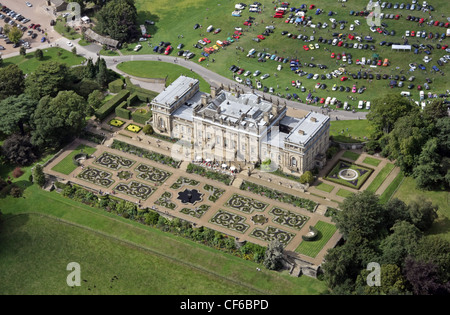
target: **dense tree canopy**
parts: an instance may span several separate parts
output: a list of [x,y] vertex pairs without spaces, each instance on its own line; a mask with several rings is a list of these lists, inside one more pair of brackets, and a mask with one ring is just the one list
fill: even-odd
[[23,93],[25,87],[24,80],[24,73],[16,64],[12,64],[0,69],[0,100],[6,98],[10,96],[17,96]]
[[38,104],[38,100],[35,99],[25,94],[22,94],[18,96],[12,96],[5,99],[0,102],[0,116],[3,119],[0,119],[0,131],[6,134],[11,134],[19,130],[23,136],[24,132],[24,124],[28,124]]
[[137,36],[137,11],[133,0],[111,0],[104,6],[102,8],[96,15],[97,19],[96,31],[101,34],[109,36],[114,39],[121,41],[127,41]]
[[46,147],[57,147],[79,134],[86,124],[85,120],[87,109],[87,104],[84,98],[71,91],[60,91],[57,96],[53,98],[49,96],[43,97],[40,101],[34,115],[34,130],[32,134],[32,142],[36,145]]
[[29,136],[24,136],[17,134],[13,134],[5,140],[1,148],[2,153],[9,162],[18,165],[22,166],[29,165],[35,161],[38,156],[38,149],[31,144]]
[[53,61],[49,61],[41,64],[33,73],[28,76],[25,83],[26,87],[26,93],[39,100],[45,96],[55,97],[58,93],[60,91],[70,88],[71,81],[67,65],[65,64]]

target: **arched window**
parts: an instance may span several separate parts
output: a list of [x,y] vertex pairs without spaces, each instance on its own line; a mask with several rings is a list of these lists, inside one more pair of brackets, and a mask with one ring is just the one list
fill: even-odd
[[291,166],[296,167],[297,165],[297,161],[295,157],[292,157],[291,160]]

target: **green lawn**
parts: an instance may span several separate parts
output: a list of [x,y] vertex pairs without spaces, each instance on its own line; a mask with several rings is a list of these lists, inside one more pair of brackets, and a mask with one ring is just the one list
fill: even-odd
[[[73,66],[78,65],[85,61],[85,58],[81,56],[75,55],[71,52],[61,48],[52,47],[54,48],[43,49],[43,53],[44,57],[42,61],[37,60],[34,56],[34,52],[26,54],[24,57],[20,55],[5,59],[4,60],[2,67],[6,67],[10,64],[15,64],[26,74],[32,73],[43,63],[47,61],[56,61],[67,64],[69,67]],[[58,56],[58,52],[62,53]]]
[[130,61],[128,62],[124,62],[117,65],[118,69],[128,74],[136,77],[149,78],[167,78],[166,85],[169,85],[181,75],[188,76],[200,80],[200,91],[210,93],[210,85],[200,76],[194,72],[191,72],[190,70],[175,64],[162,62],[152,61]]
[[340,120],[336,121],[331,121],[330,126],[330,136],[332,136],[335,141],[347,143],[356,143],[364,141],[364,137],[369,138],[371,132],[371,128],[367,120]]
[[[2,245],[2,255],[0,255],[0,280],[2,284],[0,294],[113,294],[150,294],[154,295],[201,294],[239,294],[261,294],[259,291],[234,282],[227,279],[151,252],[140,246],[125,243],[83,228],[48,217],[29,214],[9,217],[2,226],[0,241]],[[65,269],[69,262],[76,262],[80,264],[82,282],[80,287],[70,287],[65,283],[69,272]],[[118,279],[111,281],[115,275]]]
[[439,234],[443,237],[450,241],[450,193],[447,191],[425,191],[417,189],[415,181],[412,177],[404,177],[404,179],[401,183],[396,192],[394,193],[393,198],[397,198],[407,203],[421,195],[439,207],[438,212],[439,216],[437,220],[432,227],[427,233],[432,234]]
[[389,185],[386,189],[381,195],[380,197],[380,201],[381,203],[385,203],[389,201],[396,190],[402,182],[404,178],[404,176],[403,172],[399,172],[395,178]]
[[[39,227],[38,236],[33,232],[34,224],[27,226],[26,222],[34,223],[30,216],[19,224],[18,228],[13,227],[1,233],[2,254],[0,258],[0,273],[1,289],[9,293],[50,294],[55,293],[72,294],[83,293],[122,294],[126,293],[153,294],[218,294],[227,292],[231,294],[319,294],[326,291],[326,286],[323,282],[307,277],[294,278],[284,272],[256,271],[258,264],[233,256],[185,239],[65,198],[55,192],[44,191],[33,185],[24,190],[24,198],[15,199],[10,197],[2,199],[2,211],[5,218],[18,214],[41,213],[77,225],[76,227],[53,223],[47,227],[46,222],[35,222]],[[79,288],[71,289],[66,287],[65,280],[68,273],[65,269],[67,264],[72,261],[80,262],[82,278],[88,281]],[[115,274],[120,278],[114,282],[112,290],[106,285]],[[12,265],[20,272],[11,272]],[[97,292],[92,289],[93,284],[97,285]],[[86,291],[89,286],[93,291]],[[35,266],[36,260],[41,263]],[[9,231],[17,235],[10,235]],[[42,278],[46,279],[42,285]]]
[[86,145],[80,144],[75,150],[68,155],[56,165],[51,169],[55,171],[63,174],[68,175],[75,170],[78,166],[76,166],[73,162],[73,157],[78,154],[81,153],[86,153],[90,155],[94,153],[96,149]]
[[345,151],[342,156],[342,157],[355,161],[359,158],[360,154],[350,151]]
[[295,251],[299,253],[313,258],[317,256],[317,255],[322,249],[333,235],[337,229],[335,225],[321,221],[318,221],[314,227],[319,231],[318,237],[313,241],[302,241]]
[[350,191],[349,191],[345,189],[339,189],[337,193],[335,194],[341,197],[347,198],[348,197],[349,197],[355,193]]
[[333,190],[335,186],[331,185],[330,185],[322,182],[315,187],[318,189],[324,191],[328,193],[329,193]]
[[99,53],[100,55],[105,56],[119,56],[119,53],[116,52],[111,50],[106,50],[102,49]]
[[363,163],[371,165],[377,167],[381,162],[381,160],[374,158],[370,157],[366,157],[363,161]]
[[368,187],[367,190],[368,191],[373,192],[375,193],[385,180],[390,173],[395,167],[395,165],[391,163],[387,163],[383,168],[378,174]]
[[64,22],[58,19],[56,22],[56,24],[53,29],[63,36],[71,40],[74,40],[81,37],[81,34],[76,32],[76,31],[71,28],[70,28],[68,32],[66,28]]

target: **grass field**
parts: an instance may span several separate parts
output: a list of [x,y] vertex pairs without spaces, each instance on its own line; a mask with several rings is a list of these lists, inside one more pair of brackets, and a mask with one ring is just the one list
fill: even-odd
[[[326,90],[314,91],[314,85],[320,80],[311,80],[295,75],[286,63],[281,71],[275,70],[279,63],[271,60],[259,63],[256,58],[247,58],[246,53],[254,47],[259,53],[263,51],[287,58],[297,58],[303,63],[327,64],[328,69],[303,67],[304,71],[320,74],[328,73],[343,65],[350,74],[370,70],[372,74],[402,75],[409,76],[409,63],[423,63],[424,52],[416,55],[411,52],[393,52],[391,47],[378,45],[382,40],[403,43],[401,36],[405,34],[405,30],[420,29],[417,25],[405,20],[404,17],[398,20],[384,20],[389,31],[396,30],[396,36],[388,36],[371,32],[363,18],[348,15],[351,9],[360,9],[367,5],[366,0],[356,0],[343,7],[336,1],[329,1],[317,5],[326,12],[316,16],[313,9],[306,14],[312,17],[312,21],[331,24],[326,13],[332,11],[338,13],[332,18],[349,21],[341,32],[338,27],[333,31],[330,26],[326,29],[315,29],[285,23],[285,19],[276,19],[272,17],[274,13],[272,1],[266,0],[259,1],[265,6],[261,14],[249,13],[247,9],[242,12],[242,17],[232,17],[231,13],[234,9],[235,2],[231,1],[213,2],[205,0],[183,0],[177,1],[175,10],[163,0],[146,1],[136,0],[140,25],[147,19],[156,21],[155,26],[148,26],[147,30],[152,36],[150,42],[154,47],[161,41],[170,42],[175,48],[180,42],[197,55],[192,59],[196,63],[201,51],[192,47],[200,38],[207,37],[213,42],[226,39],[233,34],[235,27],[243,27],[243,35],[235,43],[215,53],[210,57],[215,59],[215,63],[209,62],[209,69],[232,79],[232,73],[227,69],[234,64],[252,72],[258,69],[263,73],[267,73],[271,76],[263,82],[265,86],[275,88],[275,93],[297,93],[304,101],[309,90],[317,97],[335,96],[342,101],[348,101],[351,106],[356,107],[358,100],[372,100],[387,92],[401,93],[402,88],[390,89],[388,80],[356,80],[352,79],[342,82],[335,78],[322,81],[328,86]],[[306,43],[302,40],[289,38],[280,34],[282,30],[297,35],[315,36],[314,44],[320,36],[331,40],[333,32],[352,33],[363,36],[371,35],[374,39],[375,51],[339,47],[320,43],[320,49],[305,51],[302,47]],[[431,92],[438,94],[444,92],[447,86],[441,75],[430,72],[430,65],[426,65],[427,70],[417,70],[412,73],[416,78],[414,85],[423,84],[427,76],[433,80]],[[374,53],[378,54],[380,59],[389,58],[391,63],[389,67],[365,68],[355,63],[356,59],[371,58]],[[368,89],[362,94],[334,92],[330,88],[335,84],[350,88],[355,84],[358,88],[364,86]],[[267,25],[275,26],[274,33],[258,44],[251,39],[262,33]],[[341,61],[330,58],[331,52],[352,54],[353,64],[349,65]],[[436,10],[434,14],[447,13],[447,1],[437,0],[432,3]],[[299,78],[307,89],[305,95],[292,87],[290,82]],[[144,45],[138,53],[123,48],[123,54],[153,54],[152,48]],[[434,61],[448,53],[439,49],[433,49],[432,54]],[[205,32],[209,24],[222,29],[217,35]],[[410,38],[410,43],[436,44],[424,39]],[[407,15],[408,11],[388,9],[382,12]],[[252,26],[244,26],[243,22],[250,16],[256,17]],[[355,31],[349,31],[349,24],[355,24],[353,20],[360,20],[361,26],[355,26]],[[413,15],[428,18],[428,13],[415,11]],[[418,99],[419,92],[414,88],[411,92],[413,98]],[[435,32],[437,28],[426,25],[423,29]],[[194,31],[193,27],[197,23],[203,27]],[[349,94],[357,98],[354,102],[348,99]],[[235,49],[242,46],[243,52]],[[352,40],[346,39],[346,41],[353,44]],[[300,5],[290,4],[296,7]],[[448,42],[448,38],[443,41]]]
[[339,189],[337,193],[335,194],[337,195],[341,197],[342,197],[346,198],[351,196],[353,193],[354,195],[354,193],[348,190],[344,189]]
[[334,188],[336,186],[330,185],[322,182],[316,186],[317,189],[330,193]]
[[413,178],[409,177],[404,177],[404,179],[401,183],[397,190],[392,197],[397,198],[404,201],[404,202],[408,203],[416,198],[421,195],[439,207],[438,212],[439,216],[437,220],[432,227],[428,232],[430,234],[439,234],[443,237],[450,241],[450,193],[447,191],[426,191],[420,190],[416,188],[416,184]]
[[56,24],[53,29],[63,36],[71,40],[73,40],[77,39],[81,37],[81,35],[71,28],[68,31],[65,26],[65,22],[59,19],[56,20]]
[[399,186],[402,182],[404,178],[404,174],[401,172],[399,172],[395,178],[389,185],[381,195],[380,198],[380,202],[384,204],[385,203],[389,201],[398,188]]
[[374,158],[370,157],[366,157],[363,161],[363,163],[371,165],[375,167],[377,167],[381,162],[381,160]]
[[63,174],[68,175],[75,170],[78,166],[76,166],[73,162],[73,157],[78,154],[81,153],[93,154],[96,150],[96,149],[86,145],[80,144],[77,148],[68,155],[56,165],[51,169],[55,171]]
[[336,121],[332,120],[330,124],[330,136],[332,136],[335,141],[347,143],[358,143],[364,141],[364,137],[370,138],[371,128],[369,125],[367,120],[348,120],[344,121],[340,120]]
[[350,151],[345,151],[342,156],[344,158],[345,158],[355,161],[359,158],[360,154]]
[[[67,64],[69,67],[80,64],[84,62],[85,58],[81,56],[75,55],[71,52],[61,48],[52,47],[54,48],[43,49],[44,57],[42,61],[37,60],[34,56],[34,52],[26,54],[24,57],[20,55],[5,59],[4,60],[2,67],[6,67],[10,64],[15,64],[26,74],[32,73],[43,63],[49,61],[56,61]],[[62,53],[58,56],[58,52]]]
[[122,71],[128,74],[136,77],[149,78],[167,78],[166,85],[170,84],[174,81],[181,75],[185,75],[200,80],[200,91],[210,93],[210,86],[202,77],[195,73],[190,71],[183,67],[174,64],[154,61],[130,61],[118,64],[117,68]]
[[375,193],[385,180],[390,173],[395,167],[395,165],[391,163],[387,163],[381,170],[371,183],[367,188],[366,190]]
[[317,256],[317,255],[337,230],[336,227],[332,224],[321,221],[318,221],[314,227],[319,231],[318,237],[313,241],[302,241],[295,251],[299,253],[313,258]]
[[[50,227],[34,232],[35,226],[30,217],[25,221],[33,223],[29,226],[23,222],[19,224],[20,228],[12,226],[9,230],[12,234],[4,232],[0,237],[3,250],[0,259],[0,273],[1,289],[9,293],[50,294],[61,291],[65,294],[94,293],[123,294],[127,293],[176,294],[216,294],[218,290],[238,294],[319,294],[326,291],[326,286],[323,282],[307,277],[294,278],[283,272],[255,271],[259,265],[173,235],[108,213],[65,198],[55,192],[46,192],[32,185],[25,190],[23,198],[17,199],[9,197],[2,199],[2,212],[7,220],[13,215],[34,213],[47,215],[76,225],[76,228],[42,221],[35,224]],[[69,261],[75,261],[81,264],[82,278],[88,280],[80,289],[71,289],[66,286],[65,279],[68,273],[65,269]],[[37,261],[41,262],[38,269],[51,277],[43,279],[39,273],[29,266]],[[103,285],[117,274],[120,280],[115,282],[112,289]],[[94,284],[103,291],[85,291]],[[13,264],[15,269],[22,272],[10,272]],[[83,273],[83,266],[86,262],[87,273]],[[24,277],[30,274],[31,280]],[[58,274],[64,278],[55,278]],[[42,281],[45,287],[39,286]],[[49,271],[45,270],[47,263]]]

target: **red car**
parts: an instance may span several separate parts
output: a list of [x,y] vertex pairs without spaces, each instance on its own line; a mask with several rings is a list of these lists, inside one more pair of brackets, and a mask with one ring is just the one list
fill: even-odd
[[343,41],[340,41],[337,46],[341,47],[343,45]]
[[262,35],[257,35],[257,39],[258,38],[262,40],[263,40],[266,38]]
[[411,31],[411,37],[414,37],[416,35],[415,32],[416,31]]
[[240,36],[242,35],[242,33],[238,31],[235,31],[234,34]]
[[210,42],[212,41],[207,38],[203,38],[203,42],[204,41],[207,43],[212,43]]
[[292,82],[291,80],[291,84],[294,88],[296,86],[296,82],[293,80]]
[[239,75],[241,75],[244,71],[244,69],[242,68],[240,68],[237,73]]
[[336,57],[337,60],[340,60],[341,58],[341,54],[338,53]]
[[250,26],[253,24],[250,22],[246,21],[242,24],[246,26]]
[[347,80],[349,78],[345,76],[344,76],[340,78],[340,82],[341,80],[342,82]]
[[335,59],[333,58],[335,58],[335,54],[334,52],[331,54],[331,58]]
[[424,18],[422,18],[419,20],[419,24],[425,23],[423,22],[425,21]]
[[434,26],[438,26],[440,22],[439,21],[435,21],[434,24]]
[[303,46],[303,47],[305,51],[308,51],[309,49],[310,48],[306,45]]
[[164,53],[166,55],[167,55],[171,52],[172,48],[173,47],[169,45],[166,49]]
[[356,37],[351,34],[349,34],[348,37],[350,40],[354,40],[355,38]]
[[446,50],[449,46],[448,45],[444,45],[440,48],[443,50]]
[[311,10],[315,8],[315,5],[313,4],[311,4],[309,8]]
[[394,18],[395,20],[399,20],[400,16],[401,15],[396,15]]
[[381,66],[382,64],[382,60],[380,59],[379,61],[378,59],[377,66]]
[[320,100],[320,104],[324,104],[325,100],[325,98],[321,98]]

